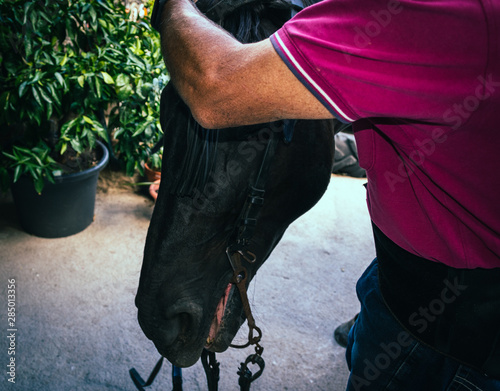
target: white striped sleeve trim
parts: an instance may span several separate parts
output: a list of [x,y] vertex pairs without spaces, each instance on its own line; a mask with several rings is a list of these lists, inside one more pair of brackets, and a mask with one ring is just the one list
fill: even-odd
[[354,122],[355,120],[346,115],[330,97],[326,93],[305,71],[293,56],[283,42],[278,31],[274,35],[279,43],[280,46],[291,62],[296,69],[304,78],[323,98],[327,103],[331,105],[338,114],[342,115],[346,120],[350,122]]

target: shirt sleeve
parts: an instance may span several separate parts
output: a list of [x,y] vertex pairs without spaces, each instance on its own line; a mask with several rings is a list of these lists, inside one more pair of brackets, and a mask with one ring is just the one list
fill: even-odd
[[[385,117],[424,121],[443,121],[443,112],[474,88],[473,83],[478,75],[471,75],[487,57],[486,41],[487,31],[479,32],[479,36],[485,35],[485,42],[473,41],[469,32],[476,31],[484,18],[478,6],[468,5],[475,2],[454,2],[436,0],[431,7],[423,2],[388,0],[324,0],[303,10],[287,23],[270,38],[275,49],[283,60],[304,85],[342,122],[352,122],[362,118]],[[469,80],[469,84],[456,81]]]

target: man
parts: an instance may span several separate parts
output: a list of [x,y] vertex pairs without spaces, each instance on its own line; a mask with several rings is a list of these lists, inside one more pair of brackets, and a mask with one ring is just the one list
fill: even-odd
[[346,355],[351,373],[347,390],[500,390],[500,178],[497,171],[500,166],[500,3],[492,0],[379,1],[367,0],[325,0],[303,10],[269,39],[253,44],[243,45],[201,15],[189,0],[162,0],[153,15],[161,32],[163,55],[173,83],[199,123],[206,128],[220,128],[266,122],[281,119],[315,119],[334,118],[353,125],[361,165],[368,172],[367,201],[373,225],[377,257],[356,284],[362,310],[350,332]]

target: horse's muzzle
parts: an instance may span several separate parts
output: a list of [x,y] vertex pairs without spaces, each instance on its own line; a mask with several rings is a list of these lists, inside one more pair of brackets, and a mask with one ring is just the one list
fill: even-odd
[[[160,305],[151,300],[136,297],[136,305],[138,308],[138,320],[141,328],[148,339],[152,340],[160,354],[168,359],[179,346],[186,346],[186,350],[190,350],[188,346],[199,345],[198,337],[196,332],[199,328],[203,312],[201,307],[192,301],[187,299],[180,299],[166,309],[161,309]],[[193,364],[183,362],[175,365],[182,366],[189,366]]]

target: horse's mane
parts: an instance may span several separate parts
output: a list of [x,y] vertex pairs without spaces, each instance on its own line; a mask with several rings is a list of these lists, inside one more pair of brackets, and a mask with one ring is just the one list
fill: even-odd
[[[296,4],[289,0],[199,0],[197,4],[199,9],[215,22],[220,25],[242,43],[248,43],[257,42],[267,38],[282,26],[285,22],[291,18],[293,11],[297,11],[315,2],[311,0],[294,1]],[[302,3],[302,6],[295,5]]]
[[[242,43],[248,43],[257,42],[267,38],[281,27],[285,22],[291,18],[293,11],[297,11],[301,8],[287,0],[198,0],[196,4],[201,11],[231,34]],[[194,190],[202,191],[209,178],[215,163],[217,147],[219,140],[219,130],[209,130],[201,127],[191,115],[187,122],[186,137],[187,146],[186,153],[180,168],[176,173],[176,181],[170,185],[170,192],[180,196],[193,196]],[[304,7],[318,1],[302,0]],[[253,126],[247,128],[253,131],[257,128]],[[249,134],[244,131],[239,133]]]

